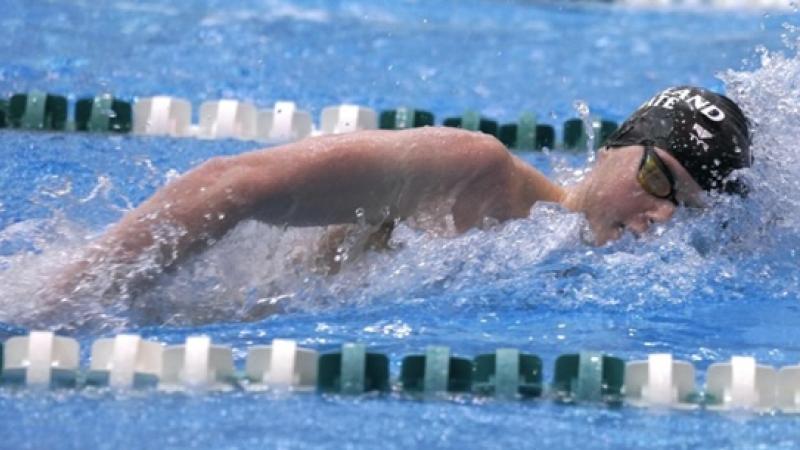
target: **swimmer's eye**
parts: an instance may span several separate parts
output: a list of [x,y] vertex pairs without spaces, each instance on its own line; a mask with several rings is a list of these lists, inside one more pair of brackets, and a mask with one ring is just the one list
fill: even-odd
[[652,195],[657,198],[669,200],[677,206],[676,193],[676,186],[675,179],[672,173],[658,155],[651,143],[647,143],[644,147],[644,150],[637,174],[637,180],[644,191]]

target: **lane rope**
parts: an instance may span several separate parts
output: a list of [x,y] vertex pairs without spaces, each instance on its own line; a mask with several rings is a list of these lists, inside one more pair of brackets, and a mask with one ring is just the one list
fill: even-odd
[[542,358],[510,347],[471,358],[453,355],[447,346],[429,346],[423,353],[403,356],[399,377],[393,381],[390,376],[390,360],[386,354],[371,351],[362,343],[344,343],[339,350],[321,354],[315,350],[301,347],[294,340],[276,339],[270,344],[247,348],[244,372],[236,372],[232,347],[213,343],[209,336],[188,336],[184,344],[166,346],[131,333],[93,341],[89,368],[85,370],[79,366],[80,345],[75,339],[56,335],[48,331],[32,331],[26,336],[10,337],[0,348],[1,358],[0,382],[8,388],[50,389],[60,388],[107,387],[113,389],[153,389],[170,392],[253,391],[278,390],[359,395],[372,392],[399,392],[414,397],[426,398],[457,394],[494,397],[503,400],[548,399],[561,403],[587,403],[690,410],[703,408],[714,411],[746,410],[761,413],[776,412],[800,414],[800,366],[789,366],[779,369],[760,364],[751,356],[733,356],[729,362],[711,364],[707,370],[704,389],[698,389],[695,383],[695,368],[690,362],[674,360],[671,354],[650,354],[646,360],[630,361],[599,352],[584,352],[560,355],[555,361],[551,384],[544,383]]
[[[9,100],[0,99],[0,127],[27,130],[101,132],[206,139],[232,139],[270,143],[282,143],[296,141],[311,136],[346,133],[372,129],[403,129],[436,125],[434,114],[425,110],[403,107],[378,113],[373,109],[364,106],[347,104],[324,107],[317,126],[308,112],[300,109],[292,101],[277,101],[271,109],[259,109],[251,103],[230,99],[207,101],[200,105],[198,123],[192,123],[192,105],[188,100],[169,96],[139,98],[132,102],[119,99],[110,94],[103,94],[93,97],[76,100],[70,120],[68,100],[63,96],[34,90],[29,92],[14,94]],[[575,151],[586,150],[590,145],[596,148],[618,127],[616,122],[596,117],[570,119],[564,122],[558,143],[555,128],[551,125],[538,122],[536,115],[530,112],[522,113],[516,122],[503,124],[483,116],[477,111],[467,110],[461,116],[444,118],[440,125],[478,131],[495,136],[511,149],[524,150],[561,149]]]

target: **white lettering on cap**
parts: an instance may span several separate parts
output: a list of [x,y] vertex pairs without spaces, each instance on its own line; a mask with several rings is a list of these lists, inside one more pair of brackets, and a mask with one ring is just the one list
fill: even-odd
[[696,95],[692,97],[685,100],[689,105],[695,109],[701,109],[709,105],[711,102],[699,95]]
[[[658,106],[663,107],[664,103],[671,98],[666,94],[662,94],[657,96],[656,96],[649,102],[648,106]],[[670,109],[672,108],[667,108]]]
[[687,89],[683,89],[681,90],[671,91],[671,94],[681,99],[682,100],[686,101],[689,96],[691,93],[691,91]]
[[723,121],[725,118],[724,112],[714,105],[710,105],[700,110],[702,114],[711,120],[717,122]]
[[720,122],[724,120],[726,116],[724,112],[710,101],[699,94],[691,95],[691,90],[687,89],[682,89],[678,90],[667,90],[654,97],[644,105],[651,107],[661,107],[672,111],[678,100],[683,100],[690,109],[698,111],[709,119],[716,122]]
[[714,136],[713,134],[699,124],[695,123],[693,129],[699,138],[703,140],[711,138],[715,137]]
[[664,102],[663,107],[670,110],[672,110],[673,109],[675,104],[679,101],[679,97],[670,97]]
[[698,145],[702,147],[704,151],[709,152],[710,146],[703,140],[706,139],[712,138],[715,136],[699,124],[695,123],[693,129],[694,134],[690,133],[690,140],[694,141]]

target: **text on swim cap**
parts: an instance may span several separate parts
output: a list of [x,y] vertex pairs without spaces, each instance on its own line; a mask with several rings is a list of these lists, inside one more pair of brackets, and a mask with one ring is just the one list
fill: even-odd
[[726,117],[724,112],[710,101],[698,94],[693,95],[690,89],[682,89],[678,90],[667,90],[652,98],[645,106],[660,107],[667,109],[672,110],[678,101],[682,101],[692,110],[696,110],[711,120],[717,122],[723,121]]

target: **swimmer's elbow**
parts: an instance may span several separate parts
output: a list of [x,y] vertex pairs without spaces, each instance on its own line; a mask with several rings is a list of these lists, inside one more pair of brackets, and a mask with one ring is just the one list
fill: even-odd
[[470,158],[476,166],[476,170],[484,176],[489,176],[499,181],[508,176],[513,165],[512,155],[507,149],[496,137],[482,133],[470,133],[470,136],[466,138],[467,142],[464,142],[461,148],[469,152]]
[[486,133],[443,127],[426,129],[433,141],[441,144],[434,147],[433,151],[439,152],[441,157],[453,162],[452,167],[460,167],[468,172],[486,174],[493,173],[500,174],[508,169],[512,163],[512,155],[502,143],[495,137]]

